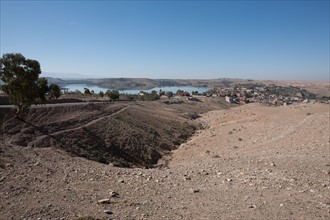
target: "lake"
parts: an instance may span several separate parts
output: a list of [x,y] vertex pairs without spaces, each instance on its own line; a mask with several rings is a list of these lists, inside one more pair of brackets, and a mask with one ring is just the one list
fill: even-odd
[[[139,92],[142,91],[147,92],[149,93],[154,90],[158,92],[159,90],[166,91],[170,91],[176,94],[177,90],[181,90],[186,91],[190,93],[193,91],[198,91],[198,93],[202,93],[207,91],[210,89],[207,87],[203,87],[183,86],[171,86],[169,87],[157,87],[147,90],[133,90],[135,89],[129,90],[119,90],[120,93],[135,94],[141,93]],[[69,89],[69,91],[73,92],[77,90],[78,90],[83,93],[84,92],[84,88],[88,88],[91,92],[92,89],[95,93],[99,93],[100,91],[107,92],[105,91],[109,89],[98,87],[98,86],[83,84],[67,84],[63,85],[60,85],[61,87]]]

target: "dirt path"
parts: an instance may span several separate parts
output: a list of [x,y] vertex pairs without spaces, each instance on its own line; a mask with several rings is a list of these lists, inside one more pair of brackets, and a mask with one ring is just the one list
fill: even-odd
[[44,135],[37,138],[41,139],[47,137],[49,135],[55,135],[62,134],[67,132],[71,132],[76,130],[81,129],[88,126],[99,122],[103,120],[114,116],[121,113],[121,112],[125,111],[128,107],[129,106],[123,106],[122,108],[117,110],[118,111],[113,112],[110,114],[105,116],[101,116],[86,123],[73,128],[61,130],[61,131],[54,132],[47,135]]

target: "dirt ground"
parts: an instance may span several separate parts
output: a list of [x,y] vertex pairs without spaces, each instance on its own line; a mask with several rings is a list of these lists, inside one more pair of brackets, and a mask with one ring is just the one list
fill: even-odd
[[[1,118],[0,179],[0,219],[75,219],[91,217],[98,219],[330,219],[330,138],[329,105],[313,104],[303,104],[280,107],[267,107],[256,104],[249,104],[230,109],[214,100],[182,105],[165,105],[158,102],[132,106],[119,104],[110,108],[90,106],[81,108],[75,116],[78,107],[65,108],[52,114],[25,119],[36,124],[37,131],[15,122],[8,116]],[[151,141],[159,146],[166,142],[174,150],[172,154],[158,146],[157,151],[164,156],[153,169],[146,169],[138,165],[133,168],[122,168],[113,166],[112,157],[105,157],[110,164],[97,162],[98,154],[93,158],[84,154],[93,152],[72,140],[80,139],[83,143],[94,144],[84,132],[83,127],[92,132],[91,137],[98,133],[102,137],[108,137],[104,134],[115,132],[110,128],[115,122],[119,125],[133,123],[132,126],[121,126],[121,134],[125,134],[125,129],[143,135],[135,138],[137,144]],[[52,137],[47,137],[50,131],[54,137],[71,146],[77,146],[71,151],[61,145],[56,145]],[[194,113],[203,116],[193,121],[188,117]],[[152,155],[151,148],[138,148]],[[155,141],[154,132],[158,132],[160,141]],[[133,116],[141,120],[125,120]],[[149,123],[150,132],[143,133]],[[158,118],[162,123],[158,123],[151,118]],[[165,129],[174,129],[166,134]],[[103,146],[112,146],[110,141]],[[31,109],[31,111],[41,111],[41,109]],[[77,117],[80,124],[77,128]],[[46,129],[42,134],[41,127]],[[91,109],[97,109],[91,114]],[[42,123],[47,117],[47,123]],[[77,149],[82,149],[81,155]]]

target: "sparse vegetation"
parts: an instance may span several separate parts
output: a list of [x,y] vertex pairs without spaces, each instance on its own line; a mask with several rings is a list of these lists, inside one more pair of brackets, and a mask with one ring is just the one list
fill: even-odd
[[43,103],[46,99],[45,95],[49,91],[56,91],[51,87],[47,87],[47,80],[44,78],[39,78],[41,71],[39,62],[37,60],[27,59],[20,53],[8,53],[4,54],[0,60],[0,79],[5,84],[1,86],[1,90],[5,92],[8,96],[10,103],[16,105],[17,109],[16,113],[19,118],[23,110],[27,108],[32,104],[39,100]]
[[42,91],[38,87],[38,77],[41,72],[40,66],[39,62],[35,60],[27,59],[21,54],[16,54],[12,53],[10,54],[4,54],[0,60],[0,79],[5,83],[2,87],[2,89],[8,96],[11,103],[17,106],[17,115],[20,116],[21,112],[32,104],[37,99],[42,95],[38,93]]
[[114,101],[119,99],[119,91],[117,90],[107,90],[105,94],[109,97],[110,102],[114,102]]
[[51,96],[51,98],[56,98],[56,99],[60,97],[61,93],[61,91],[60,87],[56,84],[51,84],[49,87],[50,92]]

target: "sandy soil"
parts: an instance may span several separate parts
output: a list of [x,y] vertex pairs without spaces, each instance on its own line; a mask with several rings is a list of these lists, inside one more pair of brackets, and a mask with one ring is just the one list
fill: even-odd
[[[153,169],[133,168],[119,168],[78,157],[71,156],[61,148],[47,147],[43,148],[23,147],[11,144],[2,139],[0,157],[0,219],[77,219],[81,216],[85,217],[90,216],[97,219],[330,219],[330,174],[329,105],[310,104],[281,107],[267,107],[251,104],[230,109],[216,110],[204,113],[196,122],[203,124],[204,129],[198,131],[185,143],[175,150],[167,167],[162,166]],[[178,112],[178,109],[171,108],[167,111]],[[108,215],[103,211],[112,211]]]

